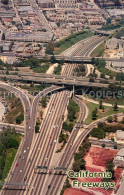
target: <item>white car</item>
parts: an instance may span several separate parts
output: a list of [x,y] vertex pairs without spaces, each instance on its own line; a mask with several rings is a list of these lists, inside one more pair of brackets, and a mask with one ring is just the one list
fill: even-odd
[[20,170],[20,174],[22,171],[23,170]]
[[29,128],[30,129],[31,129],[30,125]]
[[27,150],[29,150],[29,147],[27,147]]
[[54,140],[54,143],[58,142],[56,141],[58,140]]
[[24,150],[24,153],[26,153],[26,150]]

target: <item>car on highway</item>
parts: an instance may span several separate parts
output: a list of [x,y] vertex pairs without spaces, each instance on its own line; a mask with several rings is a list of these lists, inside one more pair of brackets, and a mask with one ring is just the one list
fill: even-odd
[[51,185],[48,185],[48,189],[50,189]]
[[16,167],[18,167],[18,165],[20,164],[16,163]]

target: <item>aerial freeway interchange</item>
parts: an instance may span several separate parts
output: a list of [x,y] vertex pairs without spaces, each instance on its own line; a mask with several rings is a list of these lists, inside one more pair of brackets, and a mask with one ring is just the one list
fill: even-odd
[[[39,82],[43,82],[55,84],[60,84],[63,86],[53,86],[42,91],[31,101],[28,95],[21,89],[15,87],[6,83],[0,83],[0,87],[12,92],[17,95],[20,99],[24,108],[24,119],[25,124],[24,129],[24,137],[23,137],[14,161],[5,183],[2,189],[1,194],[10,195],[31,195],[29,194],[38,195],[54,195],[59,194],[65,181],[66,177],[67,170],[71,167],[73,160],[74,153],[77,151],[80,145],[85,139],[87,136],[97,124],[100,121],[104,122],[108,117],[105,117],[92,123],[88,125],[86,129],[81,128],[81,121],[85,120],[87,113],[87,109],[84,103],[79,99],[74,98],[74,99],[80,107],[80,111],[78,120],[74,127],[69,139],[64,150],[59,159],[55,159],[56,144],[58,140],[61,130],[63,121],[62,118],[66,111],[67,106],[72,95],[71,91],[65,89],[67,85],[103,87],[108,87],[109,86],[98,82],[94,83],[90,83],[86,77],[81,79],[72,77],[72,73],[66,73],[59,76],[53,76],[48,79],[49,75],[44,74],[44,77],[40,78],[40,76],[36,75],[24,75],[24,74],[17,76],[14,75],[13,79]],[[81,52],[80,44],[75,48],[66,52],[59,56],[55,56],[56,60],[77,61],[87,60],[91,61],[90,54],[94,47],[103,42],[104,38],[100,37],[97,41],[97,37],[93,43],[89,45]],[[37,135],[35,135],[36,116],[38,103],[42,97],[48,94],[52,94],[49,103],[47,107],[47,111],[44,118],[40,128],[40,133]],[[105,60],[118,61],[122,61],[122,59],[107,59]],[[81,133],[79,137],[78,136],[79,130]],[[12,79],[12,75],[8,75],[8,79],[10,76]],[[120,116],[124,114],[122,113],[117,115]],[[64,78],[66,74],[68,78]],[[41,58],[41,55],[36,57]]]
[[[108,118],[105,117],[98,121],[94,122],[87,126],[87,128],[82,130],[80,137],[77,137],[79,131],[81,127],[81,121],[86,118],[86,106],[81,100],[76,98],[74,99],[80,107],[80,112],[79,117],[63,153],[58,161],[54,164],[54,168],[51,176],[49,170],[51,167],[54,156],[56,145],[57,140],[61,130],[62,124],[62,116],[66,109],[69,100],[71,96],[71,92],[67,91],[62,87],[53,86],[48,88],[41,92],[35,97],[31,103],[28,96],[21,90],[8,84],[4,83],[0,83],[0,87],[13,92],[20,98],[24,107],[25,112],[25,134],[20,146],[13,164],[7,179],[8,184],[4,185],[2,190],[2,194],[20,194],[57,194],[61,189],[66,177],[66,173],[70,166],[73,160],[73,156],[82,142],[90,132],[93,128],[100,121],[104,121]],[[38,136],[35,136],[35,131],[34,131],[36,120],[37,105],[40,99],[47,94],[61,90],[61,91],[52,95],[47,109],[48,109],[42,124],[40,132]],[[38,167],[42,167],[42,175],[38,173]],[[119,116],[124,114],[118,114]],[[50,190],[48,187],[50,184]]]

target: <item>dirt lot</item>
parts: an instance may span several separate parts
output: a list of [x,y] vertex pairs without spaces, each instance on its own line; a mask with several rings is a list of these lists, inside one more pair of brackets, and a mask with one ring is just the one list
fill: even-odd
[[113,150],[97,147],[91,147],[89,151],[85,156],[84,158],[86,162],[86,166],[95,168],[100,169],[102,170],[100,171],[104,171],[105,169],[107,159],[108,160],[113,160],[113,159],[116,155],[118,151],[119,150],[114,150],[113,148]]

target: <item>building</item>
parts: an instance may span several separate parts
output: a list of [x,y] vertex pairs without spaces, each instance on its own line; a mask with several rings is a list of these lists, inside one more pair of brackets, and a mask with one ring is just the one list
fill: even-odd
[[117,130],[116,133],[116,137],[118,141],[120,140],[124,140],[124,131],[120,130]]
[[10,51],[12,47],[12,43],[10,42],[0,42],[0,47],[2,47],[2,51],[5,52],[6,52]]
[[116,156],[115,158],[114,156],[114,161],[113,161],[115,165],[115,166],[120,167],[124,167],[124,148],[120,149]]
[[114,38],[112,38],[106,41],[106,49],[122,49],[124,46],[123,45],[123,41],[120,39]]
[[55,2],[54,4],[53,0],[36,0],[39,6],[39,7],[44,8],[54,8],[55,6]]
[[83,0],[54,0],[55,4],[55,7],[58,8],[80,8],[82,4],[81,5],[82,1]]

